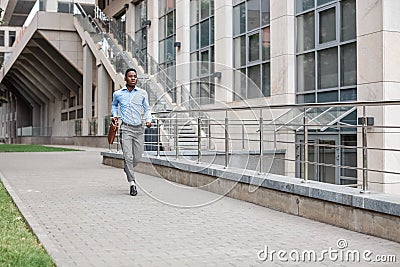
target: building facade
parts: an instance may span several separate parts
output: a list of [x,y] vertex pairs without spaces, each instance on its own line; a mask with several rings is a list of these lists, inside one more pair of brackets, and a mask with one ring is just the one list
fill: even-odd
[[[287,105],[357,101],[379,101],[399,99],[400,75],[396,45],[400,35],[400,24],[396,17],[400,12],[400,2],[395,0],[164,0],[97,0],[93,16],[103,31],[110,33],[117,39],[122,49],[130,50],[143,76],[154,75],[153,67],[157,65],[164,86],[168,89],[168,100],[174,106],[184,105],[193,98],[204,108],[270,105]],[[98,46],[93,46],[90,37],[84,34],[84,27],[70,14],[59,13],[77,13],[72,1],[40,1],[43,14],[39,12],[26,30],[22,44],[14,47],[15,59],[12,55],[9,64],[5,63],[2,78],[1,93],[5,102],[0,109],[1,123],[0,138],[7,142],[40,142],[85,144],[104,147],[107,120],[109,114],[112,92],[123,86],[123,80],[113,59],[116,51],[106,42],[99,39]],[[347,146],[361,146],[362,135],[358,129],[350,128],[312,130],[308,137],[309,160],[323,164],[309,166],[307,178],[335,184],[348,185],[360,183],[362,160],[358,150]],[[303,160],[304,146],[282,145],[278,148],[286,151],[286,157],[294,160],[285,162],[284,175],[304,176],[304,167],[295,160]],[[373,174],[370,178],[370,189],[392,193],[400,193],[400,180],[397,175]],[[396,107],[376,107],[368,110],[368,116],[374,117],[376,125],[400,125],[398,118],[389,115],[396,111]],[[381,151],[371,154],[378,159],[370,161],[369,168],[381,170],[393,170],[393,155]],[[360,107],[336,115],[330,120],[355,126],[361,113]],[[395,139],[383,137],[378,132],[370,134],[370,143],[379,148],[391,148]],[[282,130],[281,135],[293,143],[304,143],[304,128],[296,131]],[[295,113],[290,107],[281,111],[266,111],[264,117],[273,121],[278,117]],[[26,85],[25,78],[35,85],[37,93],[21,92]],[[61,22],[56,26],[44,23],[49,16]],[[51,72],[52,83],[45,82],[45,72]],[[24,68],[24,62],[39,61],[28,68]],[[4,39],[9,41],[9,30],[4,30]],[[6,15],[17,11],[4,8]],[[251,118],[250,114],[242,113],[241,118]],[[332,165],[353,167],[349,168],[332,167]],[[19,29],[10,28],[18,35]]]

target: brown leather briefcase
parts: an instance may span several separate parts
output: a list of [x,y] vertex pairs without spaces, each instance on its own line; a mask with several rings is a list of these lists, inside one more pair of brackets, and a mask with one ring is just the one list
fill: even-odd
[[109,144],[113,144],[115,137],[118,131],[118,123],[113,120],[115,119],[111,119],[111,120],[108,133],[108,140]]

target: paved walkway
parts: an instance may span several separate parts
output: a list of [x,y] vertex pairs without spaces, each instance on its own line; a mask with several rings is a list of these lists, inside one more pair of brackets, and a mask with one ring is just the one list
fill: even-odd
[[[45,247],[59,266],[272,266],[310,266],[309,261],[294,262],[297,253],[302,254],[304,250],[316,252],[318,257],[324,256],[324,262],[311,262],[311,266],[396,266],[400,260],[400,244],[279,212],[255,205],[225,197],[202,207],[192,208],[180,208],[159,201],[152,196],[164,199],[179,199],[178,203],[191,203],[193,199],[206,201],[218,198],[215,194],[201,190],[178,186],[171,190],[171,184],[162,179],[138,173],[137,179],[142,188],[136,197],[128,196],[128,187],[123,170],[103,165],[99,149],[89,149],[87,151],[75,152],[31,153],[0,153],[0,176],[22,212]],[[380,255],[396,255],[397,263],[379,263],[371,264],[364,261],[361,256],[366,249],[372,252],[367,255],[371,260]],[[351,250],[361,253],[360,263],[348,263],[344,254]],[[265,262],[258,259],[265,257],[265,253],[258,253],[268,247],[269,257]],[[348,245],[346,249],[338,249],[337,242],[341,239],[339,246]],[[273,250],[280,251],[281,261]],[[322,252],[331,249],[331,255]]]

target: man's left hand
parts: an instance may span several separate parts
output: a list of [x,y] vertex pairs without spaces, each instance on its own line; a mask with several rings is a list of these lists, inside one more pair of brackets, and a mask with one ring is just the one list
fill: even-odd
[[148,128],[152,127],[151,126],[151,122],[146,122],[147,129]]

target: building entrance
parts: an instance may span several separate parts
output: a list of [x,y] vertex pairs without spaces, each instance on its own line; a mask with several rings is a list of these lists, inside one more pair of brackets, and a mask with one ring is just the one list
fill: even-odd
[[[340,184],[340,169],[336,166],[340,166],[340,152],[338,147],[339,141],[339,135],[310,135],[308,142],[308,179],[326,183],[336,184]],[[304,159],[304,137],[299,135],[296,147],[296,171],[297,177],[304,177],[305,164]]]

